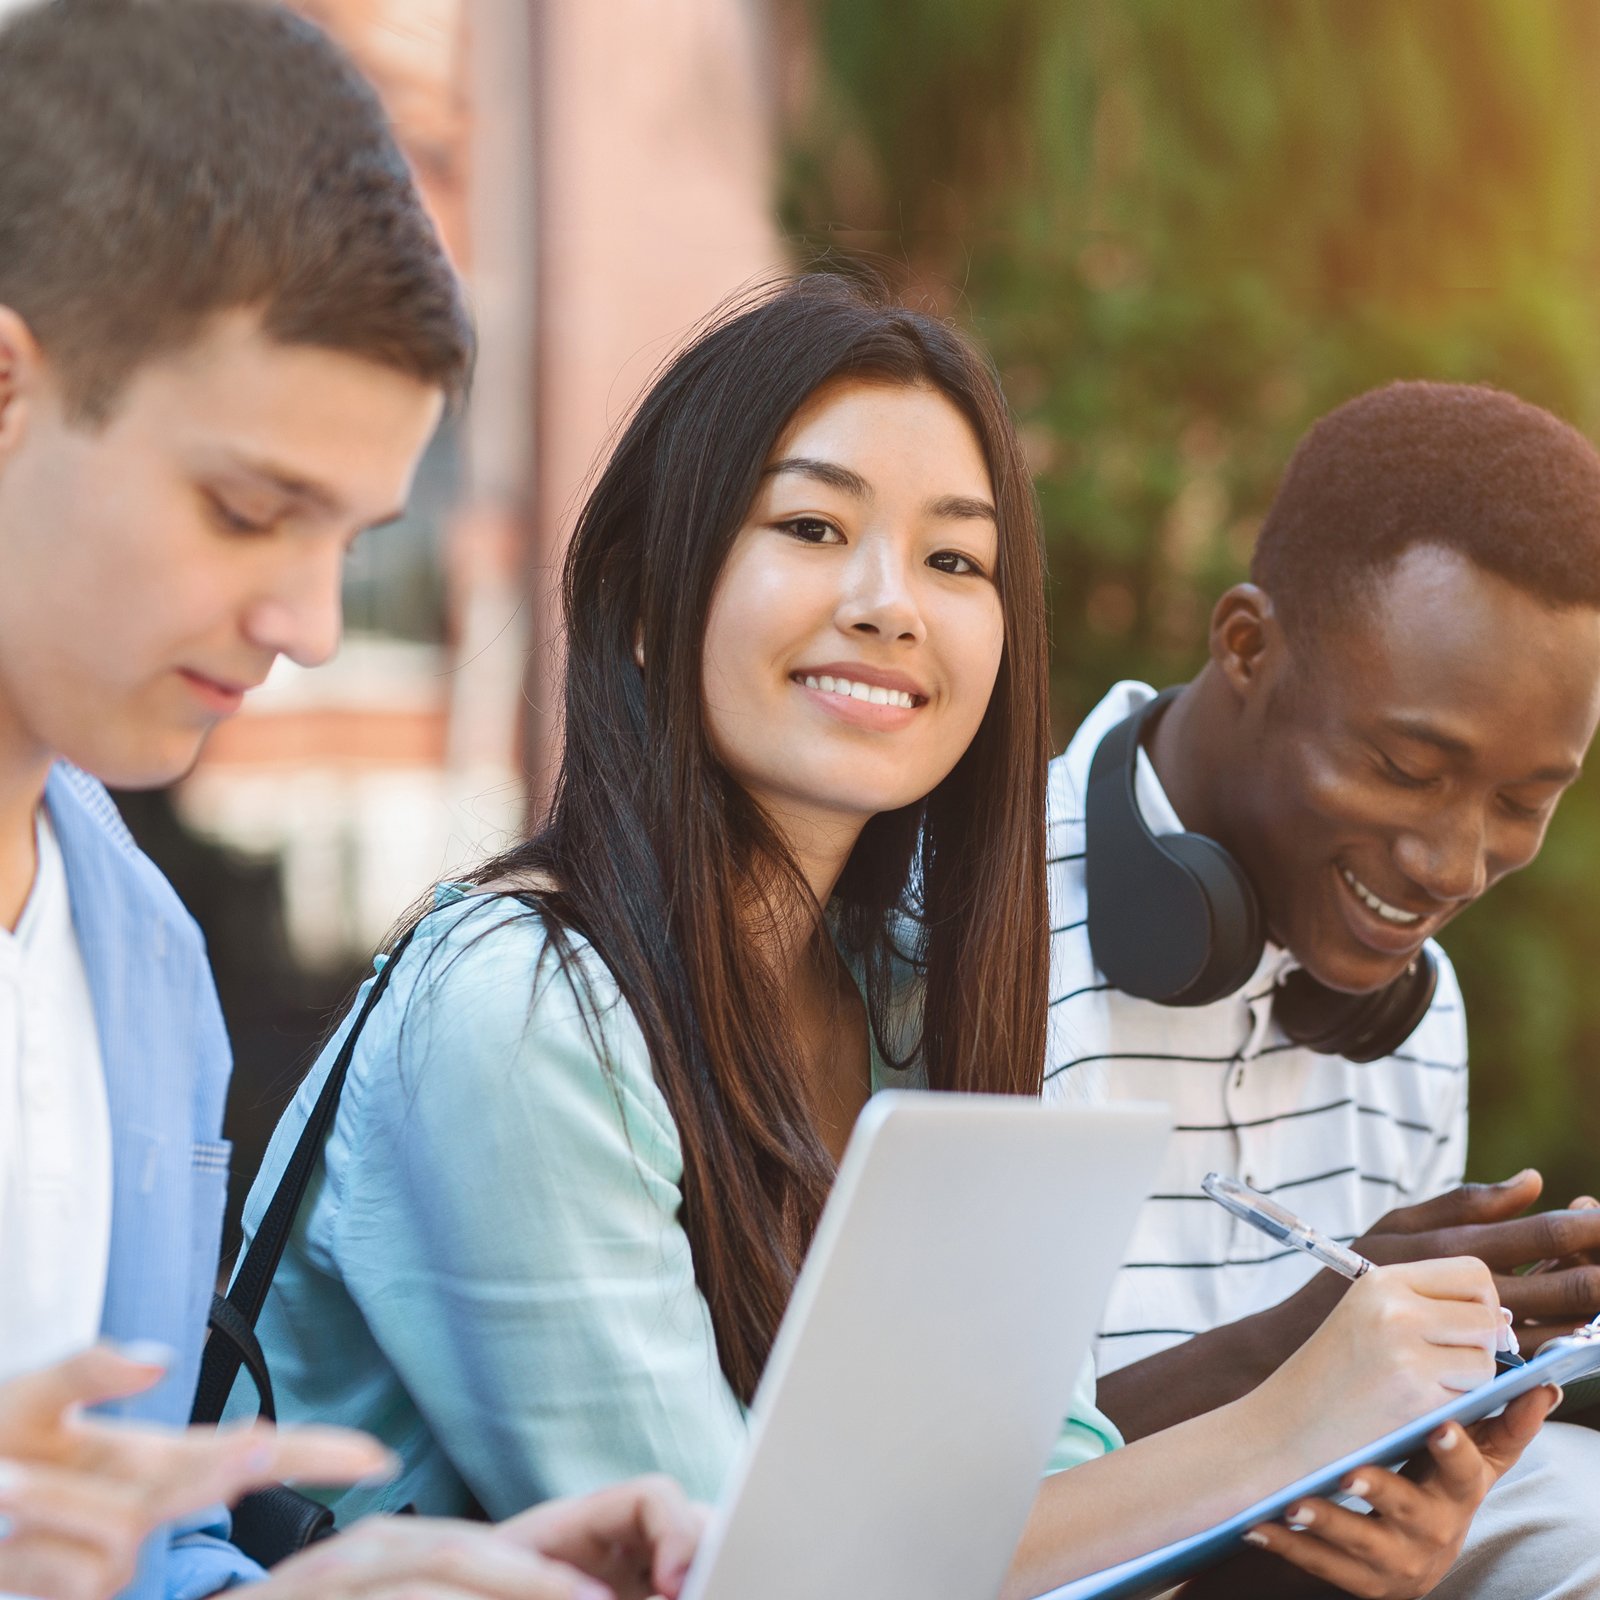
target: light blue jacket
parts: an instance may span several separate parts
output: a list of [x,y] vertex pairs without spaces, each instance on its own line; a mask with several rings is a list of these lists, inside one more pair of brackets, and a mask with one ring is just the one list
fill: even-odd
[[[201,936],[169,884],[133,842],[104,788],[78,770],[59,763],[49,777],[46,800],[63,855],[74,921],[95,1008],[112,1128],[113,1204],[109,1268],[101,1332],[110,1340],[157,1340],[177,1352],[170,1373],[154,1390],[105,1409],[112,1415],[171,1425],[187,1424],[217,1265],[230,1150],[220,1136],[231,1055]],[[261,1572],[221,1537],[228,1523],[219,1509],[152,1537],[123,1600],[196,1600]]]

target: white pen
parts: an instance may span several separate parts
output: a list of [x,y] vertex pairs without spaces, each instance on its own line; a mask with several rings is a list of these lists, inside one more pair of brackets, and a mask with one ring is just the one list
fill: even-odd
[[[1276,1201],[1241,1182],[1212,1171],[1202,1181],[1203,1192],[1237,1218],[1277,1241],[1306,1253],[1326,1267],[1353,1281],[1372,1269],[1373,1263],[1357,1252],[1327,1236]],[[1496,1364],[1502,1370],[1524,1365],[1509,1314],[1503,1310],[1504,1324]]]

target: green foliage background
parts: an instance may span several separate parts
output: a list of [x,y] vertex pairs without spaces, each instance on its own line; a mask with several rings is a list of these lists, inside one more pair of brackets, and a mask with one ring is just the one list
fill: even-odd
[[[1199,664],[1210,600],[1243,571],[1257,524],[1294,442],[1315,417],[1356,392],[1399,376],[1494,382],[1546,406],[1595,436],[1600,407],[1600,5],[1578,0],[795,0],[813,55],[792,89],[785,175],[785,221],[804,249],[863,255],[975,328],[999,361],[1038,475],[1052,563],[1056,729],[1063,738],[1117,676],[1176,682]],[[1591,777],[1566,798],[1539,861],[1453,925],[1446,939],[1467,995],[1474,1050],[1473,1173],[1488,1178],[1538,1163],[1556,1201],[1600,1187],[1600,785]]]

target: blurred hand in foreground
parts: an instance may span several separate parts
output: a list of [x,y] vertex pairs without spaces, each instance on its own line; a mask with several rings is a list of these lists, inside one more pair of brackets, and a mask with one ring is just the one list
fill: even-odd
[[706,1515],[668,1478],[646,1477],[586,1496],[546,1503],[496,1526],[439,1519],[377,1516],[284,1562],[251,1591],[252,1600],[401,1600],[418,1595],[433,1600],[651,1600],[655,1595],[677,1600],[702,1531]]
[[395,1470],[391,1454],[365,1435],[332,1428],[276,1428],[260,1423],[236,1429],[168,1429],[85,1416],[85,1408],[145,1391],[165,1373],[165,1355],[100,1345],[46,1368],[0,1384],[0,1590],[54,1600],[103,1600],[131,1581],[141,1544],[160,1525],[283,1479],[339,1484]]

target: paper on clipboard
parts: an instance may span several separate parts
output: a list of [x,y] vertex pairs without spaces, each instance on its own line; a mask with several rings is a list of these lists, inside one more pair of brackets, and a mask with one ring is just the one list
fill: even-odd
[[1600,1318],[1575,1334],[1552,1341],[1528,1362],[1461,1396],[1419,1419],[1305,1477],[1208,1530],[1047,1592],[1035,1600],[1153,1600],[1187,1577],[1241,1550],[1241,1534],[1261,1523],[1276,1520],[1301,1500],[1334,1494],[1348,1473],[1364,1465],[1394,1466],[1419,1452],[1432,1432],[1449,1420],[1468,1425],[1494,1414],[1519,1395],[1544,1384],[1562,1385],[1600,1375],[1600,1322]]

